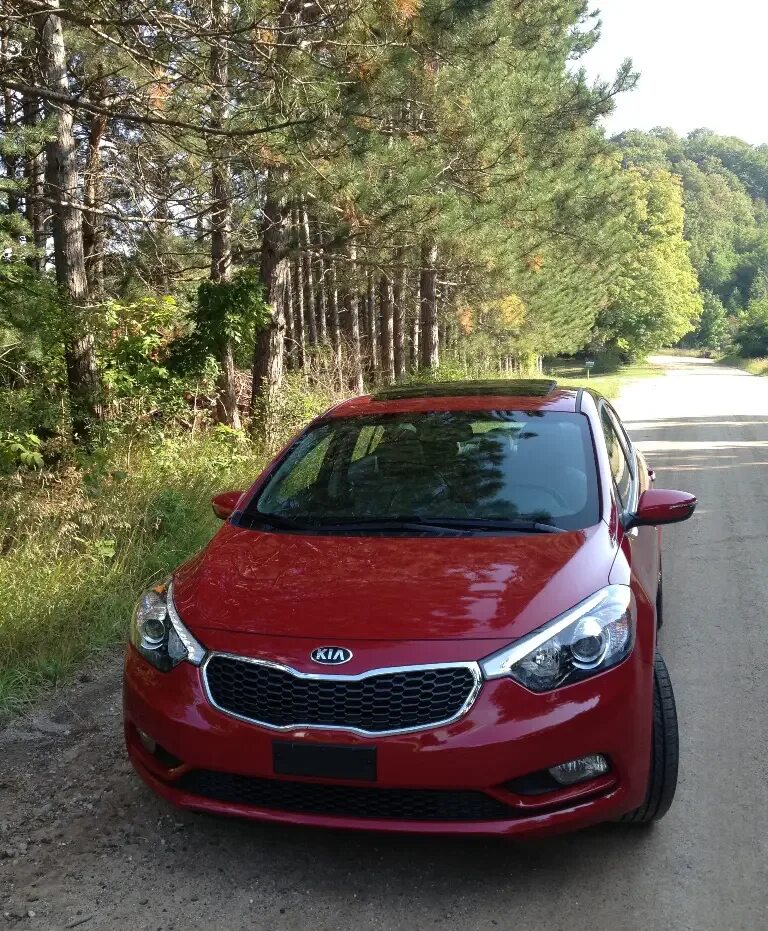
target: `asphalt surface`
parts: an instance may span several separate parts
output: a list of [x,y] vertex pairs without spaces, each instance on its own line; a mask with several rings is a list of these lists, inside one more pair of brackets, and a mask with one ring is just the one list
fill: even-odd
[[682,739],[681,779],[674,807],[663,821],[647,831],[612,825],[536,843],[381,836],[267,826],[177,812],[153,796],[132,777],[120,743],[119,668],[114,658],[0,733],[0,913],[9,927],[44,929],[241,929],[363,931],[370,929],[552,929],[558,931],[633,929],[737,931],[768,928],[768,766],[765,755],[768,732],[768,555],[768,381],[709,365],[665,359],[666,374],[630,386],[617,406],[658,473],[657,487],[678,487],[699,494],[701,505],[693,521],[665,532],[665,627],[659,640],[677,691]]

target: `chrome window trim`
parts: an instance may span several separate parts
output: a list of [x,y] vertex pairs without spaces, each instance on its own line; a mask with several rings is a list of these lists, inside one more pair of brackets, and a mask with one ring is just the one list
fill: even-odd
[[[201,667],[201,675],[205,694],[208,701],[214,708],[227,716],[277,732],[286,732],[303,729],[343,732],[375,738],[426,731],[452,724],[464,716],[473,705],[483,685],[483,676],[478,662],[454,662],[385,667],[371,670],[357,674],[343,674],[305,673],[286,665],[264,659],[247,657],[230,653],[213,651],[207,655]],[[212,697],[208,683],[207,668],[209,663],[215,656],[263,666],[288,673],[298,679],[338,682],[358,681],[377,676],[437,669],[464,668],[471,672],[474,683],[462,707],[450,718],[414,727],[379,731],[374,731],[341,725],[294,723],[280,726],[235,713],[221,706]]]

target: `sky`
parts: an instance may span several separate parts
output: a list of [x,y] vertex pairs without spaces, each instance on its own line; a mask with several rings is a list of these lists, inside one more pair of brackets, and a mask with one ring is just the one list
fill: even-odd
[[768,71],[764,65],[768,36],[768,0],[593,0],[593,9],[599,9],[603,25],[601,41],[581,60],[590,77],[612,78],[623,59],[632,58],[634,69],[642,74],[637,89],[618,98],[616,112],[607,120],[606,127],[610,135],[625,129],[650,129],[656,126],[670,126],[680,134],[705,126],[722,135],[735,135],[753,144],[768,143]]

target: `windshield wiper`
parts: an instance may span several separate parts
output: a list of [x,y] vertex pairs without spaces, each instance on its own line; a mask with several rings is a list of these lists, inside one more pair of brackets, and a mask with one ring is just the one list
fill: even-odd
[[440,525],[450,528],[481,531],[486,530],[504,530],[514,532],[547,533],[565,533],[564,529],[548,523],[531,519],[516,518],[508,519],[459,518],[440,518]]
[[262,513],[262,511],[244,515],[249,523],[279,529],[304,531],[315,529],[311,526],[277,514]]
[[399,517],[355,520],[322,520],[310,523],[302,523],[280,515],[257,512],[248,516],[251,523],[273,528],[303,532],[389,532],[447,534],[459,536],[492,531],[540,533],[564,533],[563,529],[545,522],[519,518],[500,520],[477,518],[423,518],[417,515]]
[[454,536],[467,535],[470,531],[466,529],[440,526],[437,522],[424,522],[417,516],[402,518],[387,518],[370,520],[348,521],[322,520],[310,523],[302,523],[281,515],[258,512],[249,516],[249,524],[274,529],[313,533],[359,531],[405,532],[412,533],[417,532],[434,534],[448,533]]
[[429,521],[416,516],[410,516],[402,518],[388,518],[365,520],[342,521],[338,522],[324,521],[314,527],[318,530],[330,530],[335,532],[358,531],[406,532],[411,533],[417,532],[438,534],[443,533],[449,533],[453,535],[467,535],[471,529],[444,525],[441,520]]
[[318,525],[321,529],[346,530],[386,530],[411,532],[416,531],[452,532],[459,534],[467,534],[475,532],[498,531],[540,533],[562,533],[566,531],[559,527],[545,522],[519,518],[504,520],[498,520],[478,518],[422,518],[415,514],[399,518],[387,518],[361,521],[325,522]]

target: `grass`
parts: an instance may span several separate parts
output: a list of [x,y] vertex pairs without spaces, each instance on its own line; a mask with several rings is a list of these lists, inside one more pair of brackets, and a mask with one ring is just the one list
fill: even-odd
[[753,375],[768,376],[768,358],[745,358],[734,355],[730,355],[717,360],[719,364],[738,368]]
[[[208,541],[218,525],[209,503],[214,492],[249,487],[267,458],[267,452],[249,442],[244,435],[220,426],[206,431],[153,434],[131,443],[124,436],[85,458],[74,449],[65,450],[66,463],[53,470],[0,476],[0,719],[28,707],[43,691],[64,681],[91,662],[99,662],[99,653],[125,640],[130,616],[141,590],[162,579]],[[329,386],[309,388],[301,377],[288,375],[276,407],[274,445],[281,445],[297,430],[337,398]]]
[[611,399],[616,398],[624,386],[630,381],[657,376],[661,373],[662,369],[645,361],[632,364],[622,364],[613,359],[603,360],[595,359],[596,363],[588,379],[583,362],[576,360],[553,360],[549,365],[545,365],[546,374],[551,374],[561,382],[589,387]]
[[209,436],[198,439],[175,440],[136,451],[119,450],[91,471],[74,470],[20,482],[4,499],[2,555],[0,567],[0,717],[23,709],[46,688],[63,681],[101,650],[124,639],[131,610],[141,590],[167,574],[206,542],[218,524],[210,509],[210,496],[217,490],[248,485],[258,468],[260,457],[238,446],[234,437]]

